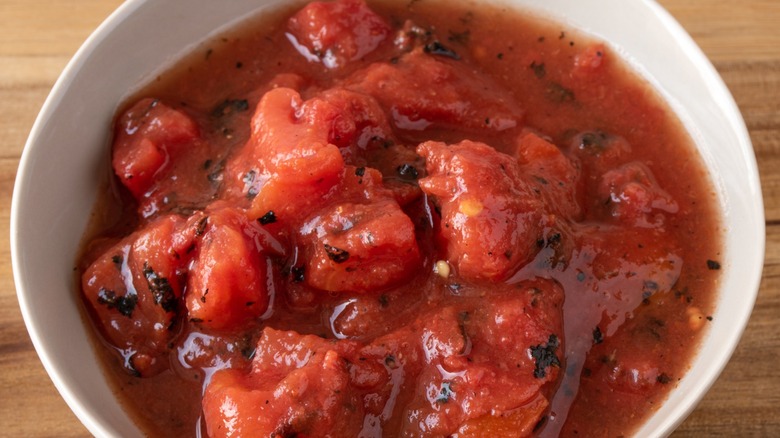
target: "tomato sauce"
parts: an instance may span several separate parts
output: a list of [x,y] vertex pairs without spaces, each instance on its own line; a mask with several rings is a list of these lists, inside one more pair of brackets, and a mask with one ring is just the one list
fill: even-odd
[[493,6],[420,0],[400,4],[343,0],[280,11],[211,41],[128,101],[115,118],[110,196],[100,201],[98,220],[80,260],[81,296],[99,339],[101,354],[121,400],[144,431],[153,436],[457,436],[613,436],[630,434],[652,414],[685,373],[712,312],[719,274],[723,232],[708,174],[679,121],[657,95],[604,44],[561,25]]

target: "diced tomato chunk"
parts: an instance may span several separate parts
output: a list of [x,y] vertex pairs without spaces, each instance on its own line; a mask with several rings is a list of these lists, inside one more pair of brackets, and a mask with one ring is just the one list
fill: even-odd
[[190,117],[181,111],[172,108],[155,99],[147,98],[139,101],[123,114],[117,122],[112,161],[114,171],[123,185],[127,187],[136,198],[140,198],[151,186],[157,174],[179,150],[199,136],[198,126]]
[[679,210],[676,201],[664,190],[659,185],[648,167],[638,162],[632,162],[608,171],[602,177],[598,191],[598,195],[605,200],[604,204],[610,216],[628,225],[650,228],[662,225],[664,220],[664,213],[675,213]]
[[321,62],[326,67],[330,69],[342,67],[352,61],[360,59],[376,49],[389,36],[391,29],[387,23],[367,6],[363,0],[339,0],[331,2],[314,2],[309,4],[291,18],[288,23],[291,40],[296,47],[308,60]]
[[448,145],[438,142],[425,142],[418,147],[418,153],[427,159],[426,166],[429,176],[419,181],[422,191],[434,197],[441,209],[441,235],[446,243],[445,253],[449,261],[457,267],[459,274],[468,279],[497,280],[505,279],[524,263],[528,262],[537,251],[537,242],[542,236],[545,224],[544,205],[540,196],[523,177],[517,161],[508,155],[498,152],[487,145],[466,140],[458,144]]
[[208,328],[217,329],[226,329],[239,327],[254,318],[258,318],[267,310],[269,303],[269,289],[273,288],[268,259],[258,246],[260,230],[258,224],[250,224],[244,215],[233,209],[221,209],[216,211],[208,212],[203,228],[197,256],[191,266],[186,296],[186,304],[190,320]]
[[183,285],[182,278],[187,262],[177,250],[184,243],[178,234],[186,221],[178,216],[165,216],[153,222],[145,228],[128,236],[109,249],[86,270],[82,277],[82,290],[89,306],[98,316],[100,327],[106,337],[121,353],[128,371],[145,376],[155,374],[167,366],[165,354],[173,334],[172,326],[179,311]]
[[240,152],[229,161],[226,168],[226,189],[229,196],[251,200],[252,204],[248,213],[251,218],[258,218],[270,211],[274,211],[279,220],[286,223],[320,204],[323,196],[338,182],[344,168],[344,162],[338,147],[328,142],[333,119],[338,115],[338,111],[324,102],[306,105],[296,91],[285,88],[275,88],[263,96],[252,119],[252,137]]
[[263,96],[251,121],[252,137],[250,141],[253,156],[262,160],[266,172],[278,173],[281,178],[290,178],[289,171],[298,170],[307,181],[314,181],[326,175],[333,166],[332,162],[338,162],[342,160],[325,159],[338,153],[338,148],[330,143],[331,133],[334,129],[335,120],[340,116],[340,110],[324,100],[303,101],[298,92],[285,88],[277,88],[271,90]]
[[518,127],[523,121],[523,111],[507,99],[507,93],[459,64],[445,62],[418,49],[401,57],[397,63],[377,63],[355,74],[348,81],[347,88],[362,92],[375,97],[391,117],[391,121],[396,128],[406,131],[419,131],[431,128],[449,128],[461,131],[502,131]]
[[374,99],[364,94],[337,88],[331,89],[306,101],[302,100],[298,92],[284,88],[276,88],[266,93],[261,100],[252,121],[252,136],[241,152],[231,159],[227,167],[227,194],[235,198],[250,199],[249,217],[258,217],[273,210],[281,222],[289,223],[322,205],[332,188],[339,182],[345,163],[364,162],[363,156],[368,149],[375,148],[374,144],[390,137],[390,128],[383,112]]
[[562,332],[563,292],[559,286],[549,282],[536,282],[527,284],[492,286],[488,294],[492,299],[477,298],[473,305],[446,308],[427,316],[421,327],[414,328],[423,334],[421,338],[425,364],[416,383],[415,396],[406,408],[404,430],[405,434],[421,434],[429,436],[449,436],[458,431],[475,433],[474,428],[477,424],[489,426],[498,430],[511,424],[527,426],[538,421],[547,405],[547,398],[561,374],[563,351]]
[[353,167],[345,173],[341,189],[341,200],[304,224],[301,234],[306,244],[306,281],[310,286],[327,291],[341,291],[364,292],[377,291],[399,283],[419,268],[421,258],[416,239],[414,225],[387,190],[381,188],[381,176],[375,169],[365,168],[356,173]]
[[308,284],[321,290],[363,292],[376,291],[397,284],[420,266],[420,255],[415,239],[414,227],[409,217],[404,214],[394,200],[368,204],[338,204],[320,216],[314,225],[316,233],[311,242],[313,252],[307,263],[306,280]]
[[183,378],[202,381],[213,373],[216,369],[228,367],[239,367],[247,362],[247,357],[253,350],[255,343],[250,337],[230,337],[218,332],[199,330],[200,325],[189,323],[186,335],[177,337],[172,354],[176,354],[177,360],[171,362],[171,369]]
[[309,104],[320,105],[327,105],[327,109],[333,112],[333,115],[319,116],[316,111],[312,111],[312,123],[316,123],[317,119],[332,120],[328,141],[338,146],[347,161],[353,164],[356,156],[364,155],[366,150],[377,143],[386,141],[391,138],[391,129],[384,112],[375,99],[370,96],[341,88],[332,88],[311,99]]
[[456,436],[460,438],[473,438],[494,437],[517,438],[532,436],[535,428],[542,418],[545,411],[549,405],[549,401],[539,393],[532,401],[521,407],[507,412],[486,414],[480,417],[468,420],[458,429]]
[[[215,373],[206,389],[203,400],[203,409],[209,437],[265,436],[272,437],[283,436],[357,436],[362,425],[362,416],[354,414],[362,408],[356,394],[349,390],[349,375],[344,358],[336,349],[333,343],[311,335],[303,336],[293,332],[282,332],[266,328],[258,344],[252,370],[248,375],[236,370],[223,370]],[[341,348],[348,348],[348,344],[341,343]]]
[[528,175],[538,183],[538,187],[543,194],[548,207],[564,217],[571,219],[579,219],[582,213],[578,197],[578,191],[580,172],[576,165],[555,145],[536,134],[530,132],[520,136],[517,153],[519,162],[524,173]]

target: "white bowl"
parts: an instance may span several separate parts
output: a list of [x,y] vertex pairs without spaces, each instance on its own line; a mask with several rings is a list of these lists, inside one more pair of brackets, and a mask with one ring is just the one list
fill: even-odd
[[[14,273],[21,309],[33,343],[51,379],[75,414],[95,436],[138,436],[142,434],[124,411],[104,378],[80,312],[73,273],[76,254],[108,162],[110,127],[113,115],[125,97],[208,36],[232,22],[283,2],[276,0],[232,0],[226,3],[209,0],[169,1],[129,0],[101,25],[83,45],[58,80],[35,123],[23,153],[14,189],[11,223],[11,241]],[[664,436],[681,423],[717,378],[735,348],[751,312],[761,276],[765,240],[762,198],[754,155],[744,123],[727,88],[705,56],[675,20],[651,0],[602,0],[597,7],[580,0],[505,0],[507,4],[530,8],[604,39],[659,90],[686,125],[714,179],[728,231],[721,293],[712,324],[691,369],[668,399],[640,430],[638,436]]]

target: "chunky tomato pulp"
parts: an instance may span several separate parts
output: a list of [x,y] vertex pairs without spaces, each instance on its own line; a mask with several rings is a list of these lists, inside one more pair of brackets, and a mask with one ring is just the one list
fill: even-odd
[[684,375],[713,306],[721,252],[719,216],[707,174],[679,123],[645,83],[629,72],[609,48],[560,25],[496,8],[420,0],[398,5],[344,0],[314,4],[253,23],[208,43],[129,102],[114,120],[112,195],[101,202],[96,226],[81,258],[81,291],[110,375],[123,402],[144,430],[154,436],[457,436],[612,436],[632,433]]

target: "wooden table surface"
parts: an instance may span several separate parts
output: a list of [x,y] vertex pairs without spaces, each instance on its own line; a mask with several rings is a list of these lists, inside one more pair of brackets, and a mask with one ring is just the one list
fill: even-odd
[[[731,361],[710,392],[674,436],[751,436],[780,437],[780,0],[661,0],[662,4],[679,20],[713,62],[732,92],[746,120],[758,160],[765,202],[767,233],[766,259],[760,293],[750,323]],[[39,109],[58,75],[82,42],[122,1],[118,0],[0,0],[0,201],[0,377],[0,437],[80,437],[89,435],[58,394],[39,361],[27,334],[15,295],[9,248],[9,223],[12,192],[18,162],[27,136]]]

